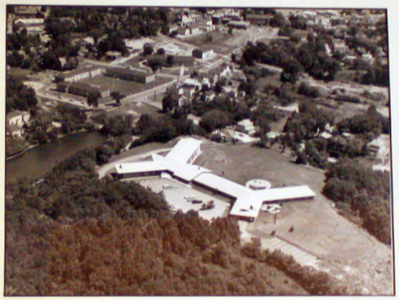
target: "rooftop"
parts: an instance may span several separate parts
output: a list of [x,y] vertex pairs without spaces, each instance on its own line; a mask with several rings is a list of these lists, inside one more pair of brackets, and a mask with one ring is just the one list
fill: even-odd
[[146,77],[149,77],[154,75],[154,74],[142,72],[125,68],[117,67],[111,67],[106,69],[107,71],[116,72],[124,74],[135,75]]
[[102,68],[101,66],[97,66],[90,65],[82,67],[81,67],[77,69],[65,72],[58,73],[56,76],[58,77],[62,76],[67,77],[72,77],[76,75],[92,71],[97,70]]
[[29,112],[25,111],[24,111],[17,110],[13,111],[7,114],[7,119],[23,115],[30,114]]
[[193,182],[222,193],[236,199],[229,215],[244,217],[256,218],[263,203],[266,202],[287,201],[297,199],[303,200],[314,197],[315,193],[307,186],[282,187],[263,190],[253,190],[242,185],[220,176],[205,168],[195,165],[187,164],[188,159],[192,156],[203,141],[192,138],[182,138],[169,153],[165,157],[155,154],[152,155],[153,161],[120,164],[114,165],[118,174],[134,172],[168,171],[173,173],[173,175],[188,182]]
[[170,160],[177,162],[182,162],[186,163],[194,152],[200,146],[202,142],[201,140],[197,140],[193,138],[182,138],[168,154],[166,157],[169,161]]

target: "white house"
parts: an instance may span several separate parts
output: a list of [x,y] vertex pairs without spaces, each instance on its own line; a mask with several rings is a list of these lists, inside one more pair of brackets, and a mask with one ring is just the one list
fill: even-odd
[[252,121],[248,119],[245,119],[237,123],[237,130],[248,134],[251,135],[255,133],[256,131],[256,130]]
[[20,127],[21,127],[25,124],[27,124],[30,119],[30,114],[29,112],[16,110],[7,114],[6,118],[7,120],[7,124],[8,126],[12,125],[16,125]]

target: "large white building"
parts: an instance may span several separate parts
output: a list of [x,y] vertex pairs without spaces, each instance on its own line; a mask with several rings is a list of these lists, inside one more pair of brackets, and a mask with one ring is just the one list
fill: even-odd
[[222,195],[235,201],[229,215],[250,221],[253,221],[257,216],[263,203],[273,203],[285,201],[304,200],[313,200],[316,194],[307,186],[286,187],[261,190],[253,190],[235,182],[219,176],[212,171],[197,165],[192,164],[201,153],[201,145],[202,141],[192,138],[182,138],[177,144],[165,157],[157,154],[152,154],[152,161],[117,164],[115,166],[116,172],[114,176],[121,179],[154,176],[159,176],[163,173],[167,173],[174,178],[187,184],[192,184]]

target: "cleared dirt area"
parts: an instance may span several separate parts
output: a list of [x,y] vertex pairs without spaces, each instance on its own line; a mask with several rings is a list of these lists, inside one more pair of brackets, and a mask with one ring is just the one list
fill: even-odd
[[[269,236],[271,232],[275,231],[276,235],[305,250],[318,256],[326,266],[323,268],[330,270],[336,276],[342,275],[344,279],[352,276],[351,283],[362,282],[370,293],[386,294],[392,292],[392,277],[391,250],[366,232],[341,216],[331,207],[331,203],[321,193],[324,183],[324,173],[318,169],[308,168],[292,163],[290,158],[274,151],[249,147],[244,145],[225,145],[207,142],[203,146],[203,153],[195,163],[218,172],[224,172],[225,177],[242,184],[251,179],[255,178],[266,179],[272,183],[272,188],[285,185],[308,185],[316,194],[316,200],[284,203],[281,211],[278,215],[276,224],[271,216],[263,213],[251,224],[246,228],[249,232],[258,236]],[[289,230],[294,225],[293,233]]]

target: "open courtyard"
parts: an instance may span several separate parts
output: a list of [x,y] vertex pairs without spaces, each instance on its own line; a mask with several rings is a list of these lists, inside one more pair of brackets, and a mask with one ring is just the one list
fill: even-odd
[[166,83],[171,81],[173,79],[159,76],[155,76],[155,81],[146,84],[114,78],[102,75],[94,77],[84,79],[78,82],[89,84],[94,87],[101,87],[104,89],[109,89],[111,93],[113,91],[118,91],[122,94],[127,96],[145,91]]

